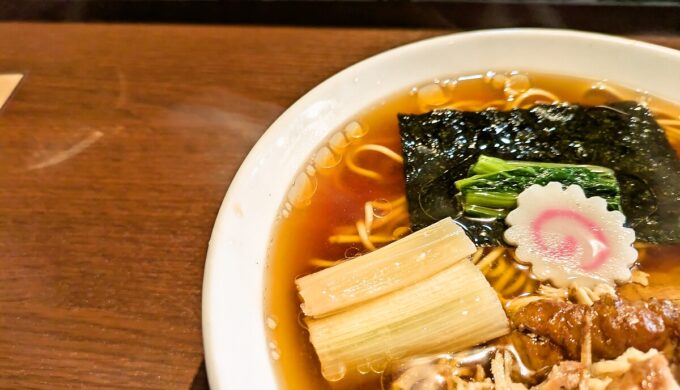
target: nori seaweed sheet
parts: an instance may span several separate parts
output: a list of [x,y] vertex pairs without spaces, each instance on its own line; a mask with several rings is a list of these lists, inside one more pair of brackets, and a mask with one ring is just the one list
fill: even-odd
[[465,112],[453,110],[439,110],[419,115],[398,115],[405,166],[406,190],[412,227],[417,230],[448,216],[455,217],[479,245],[497,245],[502,243],[502,233],[505,227],[501,221],[478,221],[462,217],[454,182],[467,176],[470,167],[482,153],[502,159],[599,165],[613,169],[621,186],[622,206],[628,225],[634,228],[638,240],[654,243],[680,244],[680,161],[650,112],[644,107],[632,102],[621,102],[605,106],[589,107],[574,105],[538,105],[528,109],[516,109],[504,112],[491,109],[479,112]]

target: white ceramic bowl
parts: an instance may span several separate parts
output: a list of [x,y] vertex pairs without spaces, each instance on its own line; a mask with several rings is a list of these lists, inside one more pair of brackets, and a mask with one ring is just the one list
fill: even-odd
[[364,108],[380,99],[437,77],[498,69],[516,69],[611,80],[620,85],[649,91],[652,95],[680,102],[680,52],[650,44],[608,36],[574,31],[534,29],[505,29],[447,35],[414,43],[379,54],[350,67],[323,82],[300,99],[273,123],[249,154],[232,182],[218,215],[210,242],[205,269],[203,292],[203,331],[206,362],[210,384],[214,389],[275,389],[276,385],[267,350],[263,309],[263,277],[272,227],[279,208],[297,172],[322,142]]

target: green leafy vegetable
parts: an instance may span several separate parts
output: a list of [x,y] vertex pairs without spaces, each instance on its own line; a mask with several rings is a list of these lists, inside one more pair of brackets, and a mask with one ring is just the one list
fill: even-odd
[[512,209],[516,207],[517,196],[528,187],[533,184],[545,185],[552,181],[559,182],[566,186],[573,184],[581,186],[588,197],[599,196],[605,199],[610,210],[620,210],[621,204],[619,186],[613,171],[600,166],[516,161],[507,161],[502,159],[481,155],[475,164],[470,168],[470,172],[475,175],[455,182],[455,186],[462,194],[463,211],[467,215],[478,217],[502,218]]
[[[680,243],[680,162],[661,129],[647,108],[630,102],[621,102],[605,107],[588,107],[573,105],[537,105],[530,109],[517,109],[505,112],[490,109],[479,112],[465,112],[453,110],[440,110],[420,115],[398,115],[405,166],[407,196],[412,227],[419,229],[448,216],[455,217],[480,245],[496,245],[501,242],[503,224],[495,219],[482,221],[463,217],[463,203],[456,198],[458,191],[453,183],[467,177],[470,169],[482,153],[506,160],[534,161],[548,163],[585,164],[607,166],[614,171],[621,190],[621,207],[627,218],[628,225],[635,228],[638,240],[656,243]],[[474,167],[474,174],[490,173],[485,163]],[[504,200],[495,198],[496,203]]]

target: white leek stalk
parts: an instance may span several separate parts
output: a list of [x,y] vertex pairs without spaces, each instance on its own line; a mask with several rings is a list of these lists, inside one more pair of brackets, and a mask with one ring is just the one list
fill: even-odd
[[300,295],[305,299],[305,313],[318,316],[307,318],[311,341],[320,360],[324,377],[331,381],[340,380],[348,370],[357,369],[361,372],[371,370],[380,372],[389,360],[402,358],[409,355],[445,352],[456,352],[501,336],[509,332],[508,321],[497,294],[468,256],[475,252],[475,246],[452,220],[447,219],[388,246],[356,259],[306,277],[299,280]]
[[335,266],[301,278],[296,281],[299,294],[303,302],[302,307],[304,314],[315,317],[320,317],[404,288],[433,275],[454,264],[475,252],[475,246],[462,229],[451,218],[447,218],[375,251]]

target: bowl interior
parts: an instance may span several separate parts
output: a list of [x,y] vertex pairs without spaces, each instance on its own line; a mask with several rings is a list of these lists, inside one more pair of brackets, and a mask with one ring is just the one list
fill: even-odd
[[267,253],[272,229],[280,207],[296,174],[322,142],[367,106],[395,93],[441,76],[461,74],[497,69],[512,69],[610,80],[619,85],[640,89],[670,101],[680,102],[680,52],[644,43],[602,35],[562,30],[510,29],[484,31],[449,35],[418,42],[379,54],[348,68],[325,81],[301,98],[273,123],[247,157],[234,179],[220,209],[210,242],[205,269],[203,296],[203,335],[208,374],[212,388],[273,389],[276,385],[268,354],[263,307],[263,276],[266,271]]

